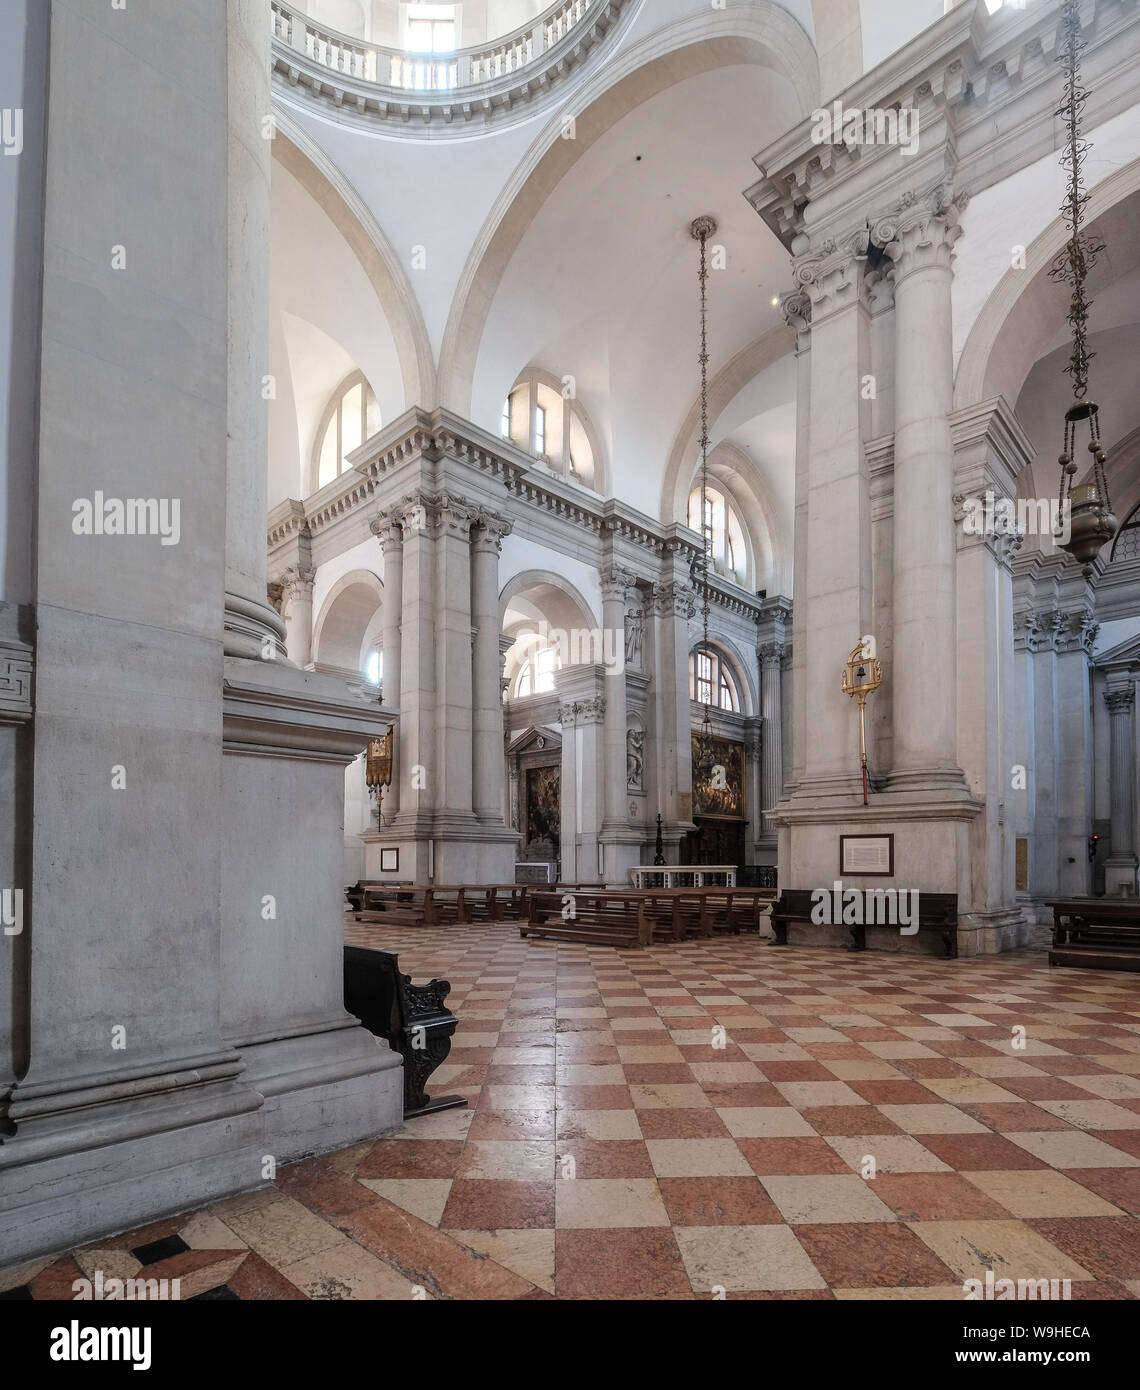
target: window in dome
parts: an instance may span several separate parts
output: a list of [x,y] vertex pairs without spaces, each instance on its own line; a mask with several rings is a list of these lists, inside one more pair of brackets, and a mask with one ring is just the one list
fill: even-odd
[[325,487],[348,469],[347,457],[380,429],[381,419],[376,396],[361,373],[353,373],[338,389],[326,410],[323,427],[318,436],[320,443],[315,460],[316,488]]

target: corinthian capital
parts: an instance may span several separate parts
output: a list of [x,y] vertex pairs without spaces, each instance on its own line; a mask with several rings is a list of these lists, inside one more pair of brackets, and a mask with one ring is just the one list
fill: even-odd
[[285,570],[280,577],[280,581],[284,601],[293,601],[298,599],[311,601],[316,574],[314,567],[294,566]]
[[472,549],[479,553],[493,553],[497,555],[501,553],[502,540],[512,533],[514,522],[510,519],[480,506],[474,521],[475,529],[472,536]]
[[603,571],[601,576],[603,599],[608,601],[612,600],[625,602],[628,592],[636,585],[637,579],[635,572],[619,565],[613,565]]
[[963,233],[960,223],[960,212],[967,200],[964,195],[950,199],[945,188],[940,187],[925,199],[913,194],[905,195],[896,211],[877,224],[876,232],[882,239],[885,253],[892,264],[891,276],[896,286],[912,272],[934,266],[951,267],[954,259],[954,246]]
[[1104,693],[1104,698],[1107,709],[1113,714],[1130,712],[1134,708],[1136,698],[1134,684],[1119,687],[1106,689]]
[[687,620],[692,618],[697,610],[696,590],[690,585],[676,580],[654,585],[652,593],[652,603],[654,614],[663,617],[681,617]]

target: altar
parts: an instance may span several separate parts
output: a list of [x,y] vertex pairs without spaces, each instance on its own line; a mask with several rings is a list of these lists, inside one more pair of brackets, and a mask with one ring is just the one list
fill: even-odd
[[629,872],[631,885],[635,890],[654,889],[720,887],[736,887],[737,866],[688,865],[684,866],[641,866],[632,868]]

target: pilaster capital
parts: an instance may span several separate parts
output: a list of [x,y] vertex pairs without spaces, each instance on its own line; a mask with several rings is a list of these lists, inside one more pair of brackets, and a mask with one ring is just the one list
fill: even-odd
[[604,723],[606,711],[606,702],[604,696],[595,696],[575,704],[576,715],[579,722],[583,724],[599,724]]
[[292,566],[283,571],[279,579],[282,589],[283,601],[311,601],[316,575],[316,568],[304,566]]
[[370,533],[379,539],[383,553],[387,556],[400,551],[403,543],[403,534],[400,515],[397,508],[389,508],[378,513],[369,524]]
[[682,581],[670,581],[653,585],[651,598],[652,610],[655,615],[661,617],[680,617],[688,621],[695,616],[697,609],[696,591],[693,586]]
[[1082,609],[1058,614],[1056,648],[1059,653],[1081,653],[1091,657],[1093,645],[1100,626],[1089,611]]
[[904,194],[896,210],[876,223],[875,234],[881,241],[886,256],[892,264],[890,274],[896,288],[912,272],[932,267],[951,269],[954,257],[954,246],[963,233],[959,215],[969,199],[964,195],[952,196],[947,186],[941,186],[925,197],[912,193]]
[[613,565],[603,570],[601,577],[603,600],[608,602],[613,601],[620,601],[624,604],[631,589],[635,587],[638,577],[635,572],[620,565]]
[[757,647],[757,656],[763,668],[772,671],[779,670],[783,663],[786,647],[784,642],[773,640],[759,643]]
[[494,512],[484,507],[480,507],[475,518],[472,539],[472,548],[475,553],[500,555],[503,539],[513,531],[514,523],[512,519]]
[[810,332],[812,317],[812,304],[811,297],[804,288],[801,286],[781,295],[780,308],[787,325],[795,331],[797,338],[797,350],[802,351],[810,349]]
[[1104,692],[1104,698],[1105,704],[1110,714],[1128,715],[1135,707],[1136,694],[1134,685],[1130,680],[1129,684],[1107,688]]
[[[895,230],[894,224],[865,224],[821,242],[819,246],[796,259],[793,264],[793,277],[799,290],[808,296],[811,309],[810,320],[813,324],[829,314],[864,299],[868,292],[865,274],[872,251],[881,249]],[[793,307],[800,318],[802,305],[794,303]]]
[[577,719],[578,707],[576,703],[572,702],[566,702],[559,705],[559,721],[564,729],[574,725]]
[[1043,610],[1041,611],[1023,611],[1014,614],[1014,631],[1015,649],[1035,653],[1055,650],[1061,617],[1057,610]]

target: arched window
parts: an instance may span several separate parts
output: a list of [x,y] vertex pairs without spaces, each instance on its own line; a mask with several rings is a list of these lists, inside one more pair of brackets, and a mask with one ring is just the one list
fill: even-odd
[[380,429],[381,421],[378,403],[375,394],[361,372],[354,372],[338,387],[327,407],[318,431],[313,467],[315,490],[325,486],[348,469],[347,457]]
[[535,647],[530,658],[525,662],[519,672],[514,691],[515,698],[524,698],[528,696],[552,692],[555,688],[555,676],[560,667],[559,653],[555,645]]
[[690,678],[690,698],[701,704],[706,704],[730,712],[739,713],[741,708],[738,685],[734,676],[726,663],[714,648],[694,651],[690,656],[689,668]]
[[380,686],[382,678],[382,670],[383,664],[381,652],[373,650],[366,659],[364,674],[369,683],[374,686]]
[[[705,513],[705,527],[711,533],[712,547],[712,564],[715,572],[744,587],[748,581],[748,555],[743,526],[738,511],[729,497],[721,489],[711,486],[707,489]],[[701,520],[701,490],[699,483],[689,495],[688,525],[692,529],[704,535]]]
[[597,487],[595,459],[590,430],[580,403],[562,386],[556,387],[542,375],[532,372],[515,385],[504,405],[500,423],[500,435],[531,454],[552,471],[590,488]]
[[1140,506],[1137,506],[1131,513],[1117,534],[1111,554],[1112,561],[1125,561],[1140,559]]

